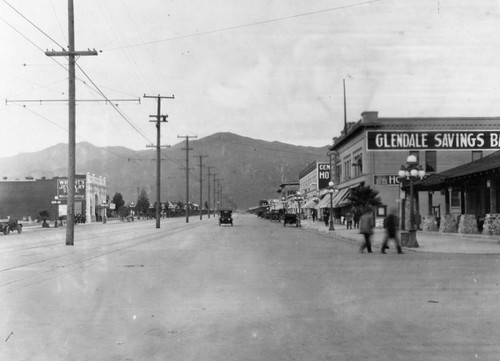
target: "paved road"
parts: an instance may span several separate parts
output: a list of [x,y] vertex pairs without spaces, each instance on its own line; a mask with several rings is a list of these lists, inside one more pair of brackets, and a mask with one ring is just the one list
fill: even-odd
[[358,254],[356,244],[303,229],[287,227],[251,216],[236,216],[234,227],[218,227],[213,219],[201,221],[194,219],[187,225],[184,219],[165,220],[160,230],[155,229],[153,221],[76,227],[75,247],[64,246],[64,229],[52,229],[0,237],[0,307],[5,313],[0,328],[0,360],[15,360],[341,360],[500,360],[500,315],[498,311],[500,259],[498,255],[478,255],[410,253],[404,255]]

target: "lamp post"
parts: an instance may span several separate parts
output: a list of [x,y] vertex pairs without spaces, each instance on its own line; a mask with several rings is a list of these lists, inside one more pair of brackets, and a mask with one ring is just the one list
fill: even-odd
[[54,227],[57,228],[58,226],[58,218],[57,220],[59,213],[59,205],[61,202],[58,197],[59,196],[55,196],[53,201],[51,201],[51,203],[56,205],[55,220],[55,222]]
[[328,192],[330,195],[330,204],[329,219],[330,217],[329,224],[329,231],[333,231],[335,230],[334,226],[333,217],[333,203],[334,183],[333,181],[330,181],[328,187]]
[[108,205],[106,201],[102,201],[103,213],[102,220],[103,224],[106,224],[107,220],[107,207]]
[[294,197],[294,198],[298,205],[298,212],[297,221],[300,223],[298,223],[300,226],[301,214],[301,203],[303,199],[302,195],[301,195],[300,191],[297,191]]
[[406,247],[420,247],[417,241],[415,225],[414,195],[414,181],[420,179],[421,179],[425,176],[425,172],[422,167],[422,166],[418,164],[416,156],[410,155],[407,159],[407,164],[401,166],[401,168],[398,172],[398,176],[401,181],[405,180],[409,180],[410,184],[410,219],[409,238]]

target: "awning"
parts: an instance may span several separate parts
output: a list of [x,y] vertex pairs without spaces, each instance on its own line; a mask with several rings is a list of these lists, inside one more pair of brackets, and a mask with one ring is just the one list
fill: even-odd
[[350,195],[350,189],[352,188],[346,188],[342,190],[343,192],[341,195],[340,192],[338,197],[336,197],[336,207],[342,207],[350,204],[352,202],[346,198]]
[[319,201],[319,198],[315,197],[313,197],[305,203],[302,207],[303,208],[315,208]]
[[[333,196],[332,203],[332,207],[335,208],[339,207],[339,203],[345,201],[349,193],[350,189],[351,188],[345,188],[340,190],[335,194]],[[330,206],[330,195],[326,194],[323,198],[318,204],[318,205],[314,208],[318,210],[322,208],[329,208]]]

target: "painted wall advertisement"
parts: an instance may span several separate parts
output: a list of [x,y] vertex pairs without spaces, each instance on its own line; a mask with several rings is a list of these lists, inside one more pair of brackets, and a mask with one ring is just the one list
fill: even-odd
[[[78,176],[75,180],[75,200],[81,200],[85,199],[86,191],[86,177],[78,178]],[[68,178],[58,178],[57,181],[57,195],[59,199],[66,200],[68,197]]]
[[389,131],[367,131],[367,150],[397,150],[412,149],[416,150],[420,149],[425,150],[500,150],[500,132],[496,131],[413,131],[409,132]]

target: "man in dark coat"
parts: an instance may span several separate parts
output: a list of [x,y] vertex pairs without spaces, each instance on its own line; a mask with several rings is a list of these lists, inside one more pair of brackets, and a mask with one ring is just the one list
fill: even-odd
[[399,240],[397,237],[398,219],[396,215],[396,210],[392,209],[391,210],[384,220],[384,228],[386,232],[382,245],[381,249],[381,253],[386,254],[385,250],[389,248],[387,246],[389,240],[392,239],[394,240],[398,254],[403,254]]

